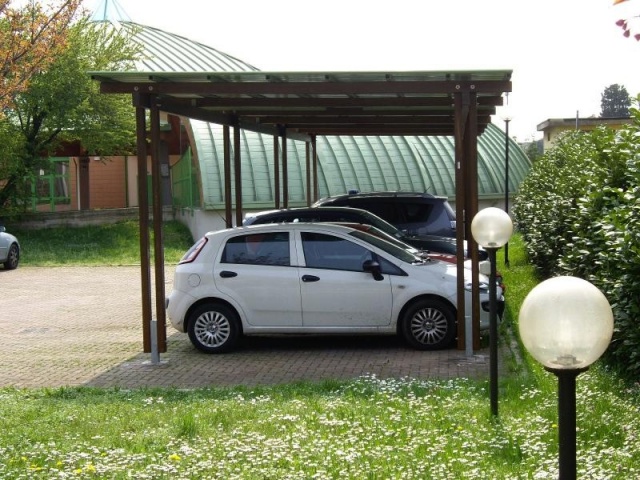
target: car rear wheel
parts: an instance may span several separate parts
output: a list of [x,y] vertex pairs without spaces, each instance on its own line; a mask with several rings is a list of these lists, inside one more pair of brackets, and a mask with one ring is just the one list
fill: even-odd
[[227,352],[234,348],[237,342],[241,330],[240,323],[238,316],[234,310],[224,305],[211,303],[198,306],[190,315],[188,321],[188,334],[192,343],[197,349],[206,353],[222,353]]
[[5,269],[9,270],[16,269],[19,263],[19,249],[16,244],[12,244],[9,250],[7,258],[3,265]]
[[454,309],[440,299],[423,299],[416,302],[408,308],[401,320],[400,331],[403,338],[411,347],[421,350],[432,350],[448,348],[456,337],[456,317]]

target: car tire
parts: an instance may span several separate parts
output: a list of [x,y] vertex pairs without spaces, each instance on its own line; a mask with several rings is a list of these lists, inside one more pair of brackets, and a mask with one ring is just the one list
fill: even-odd
[[230,351],[235,347],[241,332],[240,320],[236,312],[231,308],[222,304],[208,303],[199,306],[193,310],[189,316],[187,325],[188,335],[193,345],[199,350],[206,353],[222,353]]
[[416,301],[406,310],[401,320],[400,332],[404,340],[412,347],[419,350],[436,350],[450,347],[456,336],[456,317],[455,310],[449,305],[441,300],[433,298],[427,298]]
[[9,250],[8,254],[7,259],[3,264],[6,270],[12,270],[17,268],[19,263],[19,248],[16,244],[12,244]]

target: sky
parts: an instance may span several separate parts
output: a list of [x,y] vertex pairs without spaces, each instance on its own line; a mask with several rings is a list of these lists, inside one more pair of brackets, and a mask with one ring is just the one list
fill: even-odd
[[[117,5],[131,21],[177,34],[202,43],[266,71],[430,71],[453,70],[512,70],[512,91],[509,95],[510,135],[521,142],[542,137],[536,126],[548,119],[598,116],[601,109],[601,95],[612,83],[624,86],[633,98],[640,93],[640,41],[625,37],[615,20],[640,15],[640,0],[630,0],[614,6],[614,0],[329,0],[313,2],[297,0],[106,0],[112,6]],[[85,0],[84,6],[92,11],[104,6],[104,0]],[[503,116],[506,109],[500,108],[492,121],[504,130]],[[636,20],[631,34],[640,33],[640,21]]]

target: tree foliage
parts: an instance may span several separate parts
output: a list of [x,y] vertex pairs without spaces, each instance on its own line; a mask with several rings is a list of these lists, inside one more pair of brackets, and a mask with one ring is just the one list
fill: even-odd
[[104,95],[99,93],[99,84],[91,79],[88,72],[95,71],[126,70],[139,53],[140,47],[130,39],[134,33],[116,29],[109,23],[96,23],[84,18],[69,27],[66,47],[48,67],[32,76],[29,87],[15,97],[12,109],[7,109],[0,134],[19,139],[11,155],[0,157],[1,169],[6,172],[4,185],[0,189],[0,207],[15,209],[24,204],[28,195],[29,178],[38,170],[48,168],[47,157],[56,150],[62,142],[78,142],[87,155],[116,155],[134,152],[135,143],[135,117],[130,98],[125,95]]
[[625,118],[629,116],[629,109],[631,105],[631,99],[625,87],[617,84],[613,84],[606,88],[601,96],[601,117],[616,118]]
[[608,358],[624,372],[638,379],[640,373],[640,285],[640,109],[630,108],[632,123],[617,131],[603,127],[591,132],[571,131],[564,135],[555,146],[534,164],[514,202],[513,211],[517,227],[523,235],[530,259],[545,276],[574,275],[590,281],[604,292],[613,308],[615,319],[615,331]]
[[522,145],[524,152],[532,164],[542,155],[541,149],[543,147],[541,146],[542,142],[541,140],[536,140],[532,139],[531,141],[527,142]]
[[30,2],[22,8],[11,8],[11,0],[0,0],[0,79],[0,114],[11,105],[15,96],[26,89],[32,76],[50,65],[59,53],[66,49],[66,33],[80,5],[82,0],[65,0],[48,8],[43,7],[40,2]]

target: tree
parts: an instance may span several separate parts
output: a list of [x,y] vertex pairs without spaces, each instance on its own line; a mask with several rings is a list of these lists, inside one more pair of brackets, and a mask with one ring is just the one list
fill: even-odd
[[11,0],[0,0],[0,79],[0,116],[11,105],[15,95],[25,90],[31,77],[36,73],[47,67],[66,46],[66,32],[76,14],[82,0],[65,0],[50,8],[45,8],[38,2],[30,2],[22,8],[10,8]]
[[530,161],[532,163],[533,163],[542,156],[542,151],[541,140],[532,139],[532,140],[523,144],[523,148],[524,152]]
[[121,154],[132,153],[135,149],[135,112],[131,105],[130,97],[123,95],[100,95],[98,83],[90,78],[88,71],[103,71],[126,70],[139,53],[141,47],[130,39],[135,33],[116,29],[109,23],[96,23],[84,18],[69,27],[67,46],[47,69],[32,76],[29,87],[15,97],[12,110],[7,108],[5,118],[1,120],[0,137],[11,138],[14,143],[13,151],[0,158],[0,172],[4,172],[4,182],[0,187],[0,207],[14,211],[19,210],[30,196],[30,179],[39,169],[49,169],[48,157],[63,142],[78,142],[87,155]]
[[631,99],[625,87],[617,84],[613,84],[606,88],[601,96],[601,117],[616,118],[625,118],[629,117],[629,109],[631,105]]

